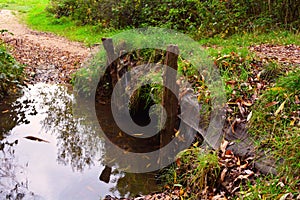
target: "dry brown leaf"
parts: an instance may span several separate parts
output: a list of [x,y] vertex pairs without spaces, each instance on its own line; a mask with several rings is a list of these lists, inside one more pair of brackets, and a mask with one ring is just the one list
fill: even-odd
[[280,102],[274,101],[272,102],[270,102],[265,105],[265,108],[267,108],[274,105],[278,104]]
[[251,101],[247,100],[247,101],[242,100],[242,104],[249,107],[253,105]]
[[226,154],[225,153],[227,147],[229,143],[228,141],[224,140],[223,140],[220,146],[220,150],[223,152],[222,157]]
[[297,95],[295,95],[295,102],[296,104],[300,104],[300,101]]
[[221,173],[220,177],[220,181],[223,182],[225,178],[227,172],[227,168],[224,168]]

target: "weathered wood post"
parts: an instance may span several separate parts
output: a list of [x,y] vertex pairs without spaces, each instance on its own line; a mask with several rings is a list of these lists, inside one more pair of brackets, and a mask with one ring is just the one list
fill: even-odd
[[118,81],[118,71],[117,69],[118,61],[117,57],[118,58],[117,54],[115,52],[113,44],[112,38],[103,38],[100,40],[102,40],[105,51],[106,49],[107,55],[107,64],[109,65],[111,80],[112,87],[113,89]]
[[176,127],[177,116],[178,112],[178,100],[176,96],[177,95],[178,97],[179,91],[179,87],[176,82],[178,64],[177,63],[178,59],[179,49],[177,45],[169,45],[167,48],[165,63],[164,63],[167,67],[164,72],[163,77],[163,84],[164,86],[168,85],[170,88],[164,87],[163,92],[162,104],[164,107],[166,111],[167,116],[166,117],[166,121],[160,136],[160,146],[162,147],[166,145],[171,141],[175,134],[174,128]]

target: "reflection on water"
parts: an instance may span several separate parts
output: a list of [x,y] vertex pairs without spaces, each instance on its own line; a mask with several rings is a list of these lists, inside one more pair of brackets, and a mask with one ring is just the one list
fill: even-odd
[[96,128],[87,120],[88,116],[74,116],[72,112],[72,104],[74,100],[73,96],[67,91],[66,87],[54,85],[37,84],[28,88],[24,89],[24,94],[20,97],[13,98],[0,104],[0,137],[1,141],[0,152],[1,163],[0,168],[0,196],[9,199],[94,199],[100,199],[108,194],[121,197],[132,196],[142,193],[145,194],[157,190],[153,174],[131,174],[119,172],[117,169],[108,170],[110,176],[104,181],[99,181],[99,176],[104,174],[106,169],[102,164],[105,156],[105,147],[103,139],[95,133]]

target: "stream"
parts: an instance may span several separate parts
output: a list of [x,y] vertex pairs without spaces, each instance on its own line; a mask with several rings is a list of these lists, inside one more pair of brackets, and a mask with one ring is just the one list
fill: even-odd
[[72,92],[65,86],[41,83],[38,83],[24,88],[19,96],[11,96],[0,103],[0,156],[1,160],[0,173],[1,182],[0,187],[0,198],[10,199],[101,199],[108,195],[119,197],[132,197],[153,192],[158,191],[158,186],[155,177],[155,173],[144,173],[137,174],[120,172],[117,168],[113,168],[108,180],[102,182],[99,178],[101,172],[105,171],[105,167],[103,161],[106,151],[103,138],[99,137],[95,137],[96,133],[92,123],[85,119],[84,115],[77,116],[72,113],[72,105],[75,101]]

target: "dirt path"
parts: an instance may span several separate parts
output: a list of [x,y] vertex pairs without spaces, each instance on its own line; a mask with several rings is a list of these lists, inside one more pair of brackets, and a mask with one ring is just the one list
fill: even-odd
[[0,36],[5,42],[13,46],[11,52],[18,62],[26,65],[26,71],[29,76],[29,83],[41,82],[62,83],[68,83],[70,80],[70,74],[80,67],[80,64],[87,58],[90,53],[90,49],[86,47],[82,44],[77,42],[72,42],[62,37],[49,33],[34,31],[19,22],[19,19],[9,10],[0,10],[0,30],[7,30],[13,34],[6,33]]

